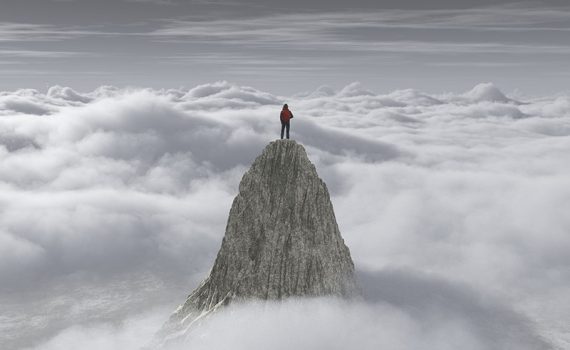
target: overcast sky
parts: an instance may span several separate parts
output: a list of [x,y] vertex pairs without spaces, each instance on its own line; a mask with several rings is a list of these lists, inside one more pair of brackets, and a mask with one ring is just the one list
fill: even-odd
[[190,87],[200,83],[224,80],[258,87],[275,93],[284,94],[313,89],[324,83],[339,88],[355,80],[378,92],[410,87],[432,92],[467,90],[478,82],[491,81],[507,91],[518,89],[528,94],[544,94],[566,90],[570,75],[570,7],[566,1],[546,0],[535,2],[489,1],[413,1],[409,0],[387,1],[292,0],[287,2],[272,0],[198,0],[190,1],[168,0],[3,0],[0,15],[0,89],[34,88],[41,89],[57,84],[69,86],[79,90],[90,90],[101,85],[160,87]]

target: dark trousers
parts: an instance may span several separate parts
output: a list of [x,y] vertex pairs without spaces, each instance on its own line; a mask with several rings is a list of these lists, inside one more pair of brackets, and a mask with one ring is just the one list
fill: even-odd
[[282,126],[281,131],[281,139],[283,139],[284,135],[284,131],[286,128],[286,138],[289,139],[290,124],[289,120],[288,122],[281,122]]

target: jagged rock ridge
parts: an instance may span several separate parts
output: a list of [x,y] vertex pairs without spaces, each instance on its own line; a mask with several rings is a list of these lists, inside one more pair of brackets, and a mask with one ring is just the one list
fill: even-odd
[[232,300],[256,299],[277,300],[294,296],[331,296],[349,297],[355,293],[354,267],[349,251],[340,234],[326,185],[318,176],[315,167],[309,160],[303,147],[292,140],[281,140],[270,143],[245,174],[239,186],[239,193],[232,204],[223,241],[210,274],[173,315],[165,327],[170,333],[184,331],[191,323]]

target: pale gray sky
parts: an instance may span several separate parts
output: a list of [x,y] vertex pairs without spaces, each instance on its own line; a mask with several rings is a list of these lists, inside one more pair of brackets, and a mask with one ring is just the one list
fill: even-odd
[[124,0],[3,0],[0,15],[0,89],[41,88],[57,84],[70,86],[78,90],[90,90],[101,85],[160,87],[188,87],[207,82],[226,80],[263,89],[280,94],[288,94],[313,89],[324,84],[338,88],[356,80],[379,93],[402,88],[415,88],[431,92],[468,89],[479,82],[491,81],[507,91],[518,89],[528,94],[543,94],[567,90],[570,77],[570,6],[567,1],[543,0],[539,2],[484,1],[371,1],[243,0],[232,1]]

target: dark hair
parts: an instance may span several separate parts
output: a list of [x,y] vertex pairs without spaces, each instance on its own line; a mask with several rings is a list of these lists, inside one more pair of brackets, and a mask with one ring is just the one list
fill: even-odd
[[284,104],[283,106],[283,110],[284,109],[288,108],[288,104]]

